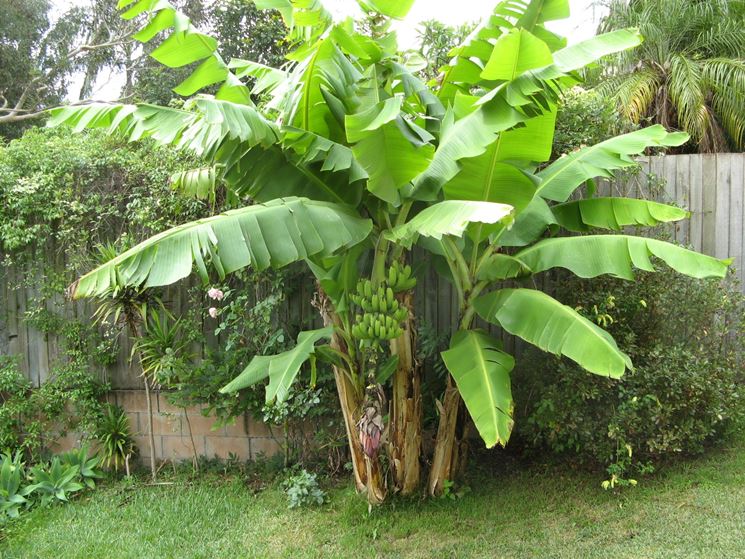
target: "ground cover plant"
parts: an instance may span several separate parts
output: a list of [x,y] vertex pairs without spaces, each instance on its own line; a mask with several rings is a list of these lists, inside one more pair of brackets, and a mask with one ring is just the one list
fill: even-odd
[[[200,65],[174,90],[185,97],[219,83],[215,96],[195,95],[180,109],[147,105],[92,105],[55,109],[50,124],[100,128],[134,139],[145,137],[197,153],[206,166],[179,175],[175,185],[208,198],[221,187],[231,199],[249,205],[159,233],[80,278],[70,289],[75,297],[100,296],[117,289],[150,289],[179,281],[196,270],[207,285],[247,266],[258,271],[304,261],[317,278],[315,303],[325,327],[299,333],[296,346],[273,356],[258,355],[221,391],[231,393],[268,379],[266,402],[282,402],[306,361],[312,377],[317,358],[332,365],[357,488],[366,492],[370,503],[381,503],[389,491],[415,493],[423,479],[421,371],[414,357],[413,289],[417,279],[409,261],[415,244],[430,252],[458,293],[458,327],[441,356],[449,373],[444,393],[437,395],[439,422],[428,474],[428,492],[438,496],[463,469],[469,415],[487,447],[507,444],[515,422],[510,374],[515,362],[495,338],[473,326],[477,316],[546,351],[569,358],[589,372],[617,379],[633,364],[605,329],[530,284],[531,275],[562,267],[583,278],[607,275],[632,280],[634,267],[651,273],[661,263],[692,277],[724,277],[728,263],[655,239],[622,234],[591,234],[594,229],[617,232],[630,225],[650,226],[687,218],[685,210],[646,200],[593,197],[570,199],[581,184],[635,164],[633,157],[649,147],[680,146],[688,137],[654,125],[580,149],[545,166],[551,155],[558,96],[579,81],[578,71],[598,58],[637,46],[642,39],[634,29],[618,30],[569,47],[543,24],[569,15],[566,0],[505,1],[458,47],[438,80],[425,85],[415,75],[419,63],[398,50],[389,20],[406,16],[412,2],[359,1],[366,18],[364,27],[350,20],[336,23],[318,1],[258,2],[279,10],[289,28],[288,66],[278,69],[243,60],[222,61],[216,40],[196,30],[170,3],[122,0],[123,18],[143,17],[139,41],[162,40],[151,56],[166,66]],[[255,78],[251,90],[240,79]],[[579,235],[558,236],[562,228]]]

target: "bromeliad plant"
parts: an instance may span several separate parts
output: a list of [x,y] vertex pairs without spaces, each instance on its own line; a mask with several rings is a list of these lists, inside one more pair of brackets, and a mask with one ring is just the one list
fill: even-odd
[[[632,363],[606,332],[541,291],[502,285],[560,266],[586,277],[608,274],[631,279],[633,267],[653,271],[653,256],[679,271],[699,277],[724,275],[728,263],[658,241],[620,234],[555,237],[559,227],[582,234],[598,228],[617,232],[630,225],[654,225],[686,218],[686,211],[649,201],[615,198],[570,198],[581,184],[634,164],[633,157],[647,148],[680,145],[687,137],[653,126],[580,150],[549,165],[558,97],[563,89],[578,82],[577,71],[598,58],[636,45],[642,40],[635,30],[620,30],[571,46],[547,29],[543,23],[568,16],[568,0],[505,0],[455,51],[436,81],[427,85],[415,76],[421,60],[398,51],[389,18],[404,18],[414,0],[357,0],[367,17],[364,35],[351,20],[335,23],[317,0],[256,0],[259,5],[280,10],[295,48],[281,70],[242,60],[222,61],[215,40],[199,32],[165,0],[120,0],[125,18],[146,17],[146,25],[135,37],[143,42],[166,36],[151,55],[167,66],[200,65],[174,92],[186,96],[218,83],[216,96],[196,95],[180,109],[140,105],[93,105],[55,109],[51,124],[102,128],[136,139],[147,137],[201,154],[207,166],[175,177],[176,186],[206,198],[222,183],[233,200],[250,200],[250,205],[168,230],[123,253],[79,279],[73,287],[75,297],[97,296],[118,284],[143,288],[172,284],[196,270],[206,282],[212,269],[221,277],[249,265],[260,271],[304,260],[317,278],[316,304],[326,327],[300,333],[295,348],[276,355],[256,357],[223,391],[235,391],[268,378],[267,401],[283,400],[305,361],[326,360],[333,365],[357,485],[373,503],[383,501],[389,488],[405,494],[414,492],[422,481],[421,379],[414,357],[411,250],[416,243],[433,254],[456,287],[460,323],[442,357],[450,374],[439,407],[440,419],[427,489],[437,495],[460,470],[467,411],[488,448],[508,442],[513,425],[510,374],[514,361],[489,334],[473,328],[476,315],[547,351],[569,357],[592,373],[619,378]],[[250,91],[241,79],[253,78]]]

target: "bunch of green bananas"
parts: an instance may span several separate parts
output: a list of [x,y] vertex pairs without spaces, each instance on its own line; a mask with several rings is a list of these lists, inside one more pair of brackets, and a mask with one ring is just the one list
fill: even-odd
[[403,330],[398,322],[389,315],[384,315],[380,313],[366,313],[363,315],[357,315],[355,324],[352,327],[351,332],[354,337],[361,340],[390,340],[399,337],[403,332]]
[[399,262],[394,262],[388,271],[387,279],[387,283],[394,292],[399,292],[411,290],[416,284],[416,279],[412,274],[412,270],[410,265],[400,266]]
[[408,314],[408,310],[400,305],[399,301],[395,297],[393,289],[383,282],[376,288],[369,279],[358,282],[356,294],[352,294],[350,298],[365,314],[355,316],[355,323],[352,327],[351,334],[356,338],[362,340],[393,340],[402,334],[401,322],[405,320]]

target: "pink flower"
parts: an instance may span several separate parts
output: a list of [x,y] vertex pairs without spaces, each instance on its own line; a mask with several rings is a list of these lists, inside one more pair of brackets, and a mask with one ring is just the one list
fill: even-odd
[[217,308],[213,307],[208,308],[208,312],[209,316],[213,318],[217,318],[218,314],[218,312]]
[[208,290],[208,297],[209,297],[214,300],[220,301],[224,298],[224,294],[222,290],[213,287]]

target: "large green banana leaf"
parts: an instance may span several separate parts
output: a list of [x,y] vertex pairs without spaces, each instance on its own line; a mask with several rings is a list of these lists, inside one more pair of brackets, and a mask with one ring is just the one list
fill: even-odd
[[536,184],[532,176],[514,165],[493,160],[498,149],[497,141],[481,156],[465,159],[460,162],[461,169],[454,179],[444,185],[444,192],[447,199],[496,202],[508,204],[514,207],[517,213],[523,210],[532,200],[536,191]]
[[[506,85],[505,97],[509,103],[515,106],[525,104],[526,96],[530,96],[542,88],[540,82],[557,83],[567,87],[577,83],[575,76],[569,74],[607,55],[637,46],[643,40],[637,29],[623,29],[593,37],[582,42],[557,50],[553,54],[553,63],[535,69],[527,70]],[[484,101],[490,100],[500,93],[495,88],[483,97]],[[546,42],[546,36],[542,34],[540,38],[550,45],[551,39]]]
[[99,103],[75,106],[69,106],[52,109],[47,126],[71,125],[77,133],[87,128],[106,128],[109,133],[120,133],[132,142],[149,136],[160,144],[175,146],[180,149],[187,149],[201,156],[210,156],[227,140],[234,140],[247,147],[259,145],[268,147],[277,142],[279,137],[276,126],[265,119],[255,108],[215,99],[201,95],[193,101],[193,111],[144,104],[134,105],[115,105]]
[[419,213],[406,223],[394,228],[386,233],[386,238],[410,248],[419,236],[430,237],[440,240],[445,235],[462,236],[467,226],[471,223],[483,223],[492,224],[510,218],[513,209],[510,205],[487,202],[467,201],[459,200],[447,200],[430,206]]
[[[350,183],[358,166],[352,164],[347,173],[340,173],[328,168],[324,171],[325,161],[307,165],[305,155],[295,156],[294,150],[283,150],[278,146],[271,146],[265,149],[259,146],[246,150],[239,144],[231,142],[221,148],[216,154],[216,159],[225,165],[224,178],[240,196],[248,196],[256,201],[264,202],[285,196],[289,193],[298,196],[316,200],[355,206],[361,198],[363,189],[362,182]],[[338,153],[328,155],[335,158]]]
[[552,55],[547,45],[524,28],[519,29],[513,29],[499,37],[495,43],[489,59],[481,73],[481,77],[487,80],[502,81],[509,81],[526,71],[547,65],[552,62]]
[[[504,130],[482,155],[460,160],[460,172],[443,186],[447,198],[454,199],[490,201],[510,204],[519,212],[530,202],[535,192],[536,186],[531,178],[517,167],[503,162],[510,159],[533,161],[542,161],[550,155],[553,129],[554,110],[545,115],[541,114],[525,121],[524,126],[511,130]],[[525,71],[548,64],[553,60],[546,44],[524,29],[514,29],[500,37],[496,42],[491,55],[481,76],[489,80],[510,81]]]
[[256,80],[251,91],[253,95],[271,94],[276,89],[282,86],[288,77],[288,72],[255,62],[241,59],[234,58],[228,63],[229,68],[234,69],[238,78],[249,76]]
[[482,83],[481,73],[490,60],[494,43],[500,39],[504,33],[516,28],[522,28],[552,44],[561,43],[561,39],[546,30],[542,23],[567,16],[569,9],[567,0],[515,0],[497,3],[490,17],[484,19],[480,25],[467,37],[463,44],[453,50],[454,58],[443,69],[442,86],[437,94],[444,103],[452,102],[458,92],[466,93]]
[[569,231],[582,232],[588,231],[592,228],[601,228],[619,231],[626,226],[653,226],[663,223],[678,221],[690,217],[690,213],[684,209],[652,201],[631,198],[613,197],[598,197],[572,201],[552,206],[551,210],[555,217],[558,224]]
[[321,172],[348,173],[348,183],[354,182],[368,178],[367,174],[354,157],[352,150],[344,144],[334,142],[316,134],[295,128],[285,126],[281,128],[283,146],[291,149],[298,157],[298,162],[304,165],[319,164]]
[[425,141],[432,137],[422,129],[420,136],[414,132],[413,125],[400,116],[402,97],[392,97],[362,111],[345,117],[346,136],[349,142],[356,142],[352,149],[357,160],[369,176],[367,189],[377,197],[397,206],[400,202],[399,190],[428,167],[434,152],[434,146]]
[[511,390],[510,372],[514,366],[514,358],[500,349],[500,343],[484,332],[460,330],[453,336],[449,349],[441,353],[442,359],[455,381],[468,410],[487,448],[491,448],[499,443],[505,446],[508,441],[514,424],[513,415],[514,407]]
[[282,119],[285,123],[341,143],[345,140],[344,122],[338,118],[333,105],[328,102],[333,99],[338,104],[343,100],[355,98],[355,88],[362,75],[337,46],[331,37],[327,36],[320,40],[298,64],[288,80],[290,87],[296,91],[296,95],[288,95],[286,99],[287,103],[283,108],[285,115]]
[[531,243],[540,237],[546,230],[548,226],[557,223],[554,215],[545,200],[539,196],[534,196],[526,208],[518,214],[512,227],[501,235],[499,242],[501,246],[525,246]]
[[215,190],[217,179],[217,174],[214,167],[201,167],[180,172],[173,174],[170,179],[172,188],[181,192],[186,196],[204,200],[209,199],[214,200],[215,196]]
[[665,147],[681,145],[687,141],[688,135],[682,132],[668,133],[662,125],[656,125],[612,138],[598,144],[581,149],[569,155],[562,157],[538,173],[542,183],[539,189],[539,194],[546,199],[562,202],[566,201],[575,189],[587,180],[597,177],[611,177],[613,171],[623,168],[637,166],[632,156],[641,154],[647,147]]
[[373,228],[370,220],[361,218],[350,210],[342,206],[300,198],[286,198],[227,212],[223,214],[178,226],[150,238],[85,275],[76,282],[73,293],[76,298],[103,294],[111,285],[143,285],[147,287],[168,285],[188,276],[195,264],[202,277],[207,279],[206,260],[222,275],[250,265],[259,271],[271,267],[280,267],[313,255],[327,256],[342,248],[348,248],[364,240]]
[[[432,200],[441,187],[457,175],[464,159],[482,156],[493,143],[498,142],[498,146],[491,154],[491,161],[484,161],[488,168],[501,159],[546,160],[550,153],[555,117],[555,101],[559,94],[554,83],[568,72],[602,56],[637,45],[641,41],[637,32],[625,30],[597,37],[561,51],[560,64],[551,63],[551,54],[543,42],[524,29],[503,34],[500,30],[492,35],[498,38],[489,53],[496,52],[494,61],[483,70],[472,59],[464,63],[460,58],[453,70],[460,68],[472,78],[471,85],[479,82],[483,74],[498,81],[506,80],[502,85],[489,87],[489,93],[473,101],[475,109],[456,119],[456,112],[451,109],[445,116],[441,140],[431,164],[414,182],[413,196],[419,199]],[[466,94],[452,93],[453,106],[459,106]],[[512,71],[505,60],[510,61],[523,72]],[[525,123],[524,127],[512,130],[520,123]],[[465,83],[465,75],[457,78]],[[541,67],[534,67],[541,62],[545,64]],[[478,74],[473,76],[474,67]]]
[[628,356],[622,352],[609,334],[582,316],[576,311],[540,291],[528,289],[502,289],[479,297],[474,302],[474,309],[483,319],[501,326],[508,332],[521,338],[545,351],[570,358],[587,370],[595,374],[617,378],[622,376],[626,368],[633,368]]
[[401,19],[405,18],[414,2],[414,0],[358,0],[359,5],[365,10],[379,13],[386,16],[396,19]]
[[266,389],[266,402],[271,403],[276,401],[280,403],[285,401],[289,393],[289,389],[297,376],[301,366],[311,357],[315,350],[315,344],[322,339],[329,339],[333,334],[333,325],[322,329],[301,332],[298,336],[296,346],[291,349],[276,355],[264,356],[255,356],[244,370],[238,376],[225,386],[220,389],[221,394],[235,392],[269,378],[269,383]]
[[476,280],[490,282],[499,281],[531,275],[533,272],[524,262],[512,256],[502,253],[493,253],[481,263],[476,271]]
[[562,72],[566,73],[578,70],[606,56],[638,46],[643,39],[638,29],[621,29],[601,34],[568,46],[555,52],[553,56],[553,65]]
[[528,248],[519,252],[514,256],[536,273],[555,267],[564,267],[580,277],[588,278],[606,274],[630,280],[634,278],[633,268],[649,271],[656,271],[650,256],[659,258],[676,271],[695,278],[724,277],[731,260],[721,260],[705,255],[656,239],[622,235],[588,235],[582,236],[553,238],[540,241]]
[[167,0],[119,0],[118,8],[128,8],[122,15],[122,19],[133,19],[146,13],[148,17],[145,26],[132,36],[135,40],[146,43],[164,31],[170,30],[168,35],[150,54],[155,60],[168,67],[181,67],[201,61],[187,78],[173,90],[178,94],[186,96],[191,95],[210,85],[222,83],[216,95],[217,99],[248,105],[252,104],[248,88],[231,72],[217,51],[217,42],[214,38],[199,32],[191,23],[188,17],[181,13]]
[[434,200],[443,185],[455,177],[460,169],[459,161],[466,158],[479,156],[485,152],[489,146],[495,142],[499,133],[527,120],[527,116],[505,102],[500,97],[486,104],[480,106],[465,116],[455,120],[455,113],[452,108],[448,109],[443,120],[440,142],[427,169],[415,178],[411,196],[423,200]]

